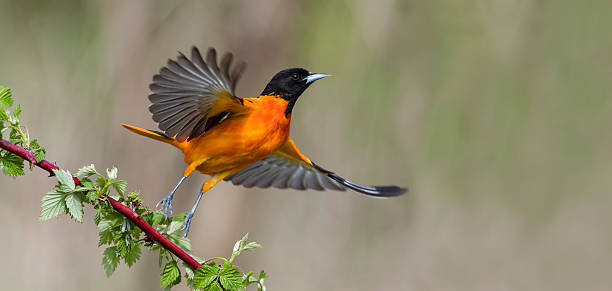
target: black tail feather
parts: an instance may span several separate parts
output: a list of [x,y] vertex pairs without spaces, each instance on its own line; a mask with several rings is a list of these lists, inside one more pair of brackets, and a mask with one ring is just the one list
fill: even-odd
[[343,178],[339,176],[332,172],[322,168],[313,162],[313,166],[318,170],[326,174],[330,178],[347,187],[357,192],[372,196],[379,197],[392,197],[401,195],[409,191],[405,188],[403,188],[396,186],[365,186],[354,183]]

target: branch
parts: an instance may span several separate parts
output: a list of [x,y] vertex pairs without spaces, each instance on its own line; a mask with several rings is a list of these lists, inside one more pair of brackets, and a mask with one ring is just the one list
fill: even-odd
[[[137,226],[150,238],[175,255],[188,265],[194,270],[198,269],[201,265],[188,254],[161,234],[128,207],[119,202],[111,197],[104,195],[114,209],[134,223]],[[43,160],[37,163],[33,154],[27,150],[0,138],[0,148],[4,149],[26,160],[32,164],[48,172],[51,177],[55,175],[53,171],[59,169],[59,167],[53,163]],[[80,182],[78,178],[73,176],[76,185],[80,185]]]

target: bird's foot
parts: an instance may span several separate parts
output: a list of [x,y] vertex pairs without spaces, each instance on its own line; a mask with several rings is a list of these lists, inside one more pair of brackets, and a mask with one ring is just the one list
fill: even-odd
[[164,198],[160,201],[159,200],[158,204],[155,206],[158,207],[161,205],[161,210],[165,211],[164,212],[165,218],[168,218],[168,213],[172,214],[172,201],[174,193],[170,193]]
[[184,224],[183,229],[185,229],[184,236],[185,238],[188,235],[191,222],[192,219],[194,214],[193,212],[189,212],[185,217],[185,221]]

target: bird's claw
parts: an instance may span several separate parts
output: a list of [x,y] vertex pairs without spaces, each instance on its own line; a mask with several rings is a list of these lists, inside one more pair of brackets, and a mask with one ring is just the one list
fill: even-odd
[[185,216],[185,220],[183,228],[185,230],[184,235],[184,237],[187,237],[189,230],[192,218],[193,218],[194,213],[190,212]]
[[172,205],[172,201],[173,197],[172,193],[171,193],[161,200],[160,200],[156,206],[157,207],[159,207],[161,204],[161,208],[164,212],[165,218],[168,218],[168,214],[169,212],[171,216],[173,210]]

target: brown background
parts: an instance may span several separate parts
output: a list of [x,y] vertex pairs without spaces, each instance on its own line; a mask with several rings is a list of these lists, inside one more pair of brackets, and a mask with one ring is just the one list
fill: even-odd
[[[0,84],[11,87],[31,133],[48,149],[48,158],[73,171],[93,161],[100,170],[115,165],[132,190],[139,191],[152,207],[177,181],[185,166],[177,149],[131,134],[119,126],[120,121],[152,129],[146,96],[151,77],[170,58],[194,45],[229,50],[250,64],[237,90],[240,96],[256,96],[276,71],[296,65],[334,75],[313,85],[298,102],[293,115],[292,136],[305,154],[324,166],[358,182],[369,184],[395,183],[412,189],[407,196],[390,200],[372,199],[355,193],[248,189],[222,183],[206,196],[194,220],[191,236],[195,254],[204,257],[229,255],[234,242],[247,232],[267,248],[240,256],[237,262],[244,270],[267,270],[269,290],[610,290],[612,282],[611,135],[612,22],[610,1],[288,1],[0,1]],[[86,209],[86,222],[78,225],[65,217],[42,223],[37,220],[41,197],[55,183],[38,169],[18,179],[0,176],[0,226],[3,231],[0,279],[5,290],[158,290],[157,256],[145,252],[141,263],[130,269],[123,266],[109,279],[104,274],[91,209]],[[175,210],[188,210],[204,178],[197,173],[176,193]]]

